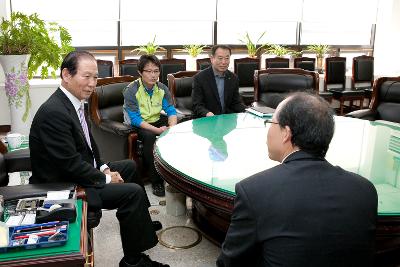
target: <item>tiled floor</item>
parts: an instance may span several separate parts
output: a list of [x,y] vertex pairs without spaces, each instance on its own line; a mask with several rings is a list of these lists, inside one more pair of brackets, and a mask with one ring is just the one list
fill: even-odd
[[[145,252],[153,259],[168,264],[172,267],[208,267],[215,266],[215,261],[219,254],[220,248],[203,237],[201,242],[192,248],[184,249],[171,249],[159,244],[153,248]],[[119,261],[123,255],[120,241],[119,226],[118,222],[115,216],[115,210],[110,211],[103,211],[103,215],[100,225],[94,229],[95,249],[94,248],[95,264],[96,267],[109,267],[118,266]],[[196,228],[188,214],[190,210],[185,215],[179,216],[174,216],[167,214],[166,207],[158,204],[165,199],[154,196],[151,192],[151,185],[145,187],[152,205],[149,209],[152,219],[161,221],[163,225],[163,229],[174,226],[186,226]],[[184,228],[182,229],[176,229],[165,232],[162,236],[162,240],[179,245],[183,245],[191,243],[197,239],[197,235],[189,229]]]

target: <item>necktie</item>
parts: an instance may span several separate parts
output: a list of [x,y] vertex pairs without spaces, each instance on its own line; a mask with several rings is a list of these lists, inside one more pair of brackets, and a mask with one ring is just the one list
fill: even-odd
[[[91,150],[92,150],[92,148],[89,133],[88,126],[85,118],[83,105],[81,105],[78,110],[79,113],[79,117],[80,123],[82,127],[87,143]],[[94,157],[94,167],[96,167],[96,161]]]

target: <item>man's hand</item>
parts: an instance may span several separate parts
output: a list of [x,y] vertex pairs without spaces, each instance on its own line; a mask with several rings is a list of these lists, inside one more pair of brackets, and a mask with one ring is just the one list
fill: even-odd
[[109,174],[111,175],[111,183],[124,183],[124,181],[118,172],[111,172],[111,170]]
[[168,127],[166,126],[162,126],[158,128],[159,131],[158,134],[164,133],[163,132],[168,129]]
[[206,117],[214,116],[214,113],[212,112],[208,112],[207,114],[206,112]]

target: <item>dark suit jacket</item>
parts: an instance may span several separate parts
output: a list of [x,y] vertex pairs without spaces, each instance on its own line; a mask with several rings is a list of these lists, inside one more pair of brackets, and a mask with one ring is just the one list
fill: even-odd
[[200,72],[194,76],[193,81],[192,99],[193,107],[193,111],[196,117],[203,117],[210,111],[217,115],[222,114],[244,112],[245,107],[241,100],[238,90],[239,90],[239,83],[236,75],[229,71],[226,71],[224,85],[224,91],[225,109],[222,110],[214,74],[212,67],[211,66]]
[[[39,109],[34,117],[30,131],[29,142],[31,156],[32,172],[31,183],[72,182],[87,187],[103,187],[105,183],[105,175],[97,169],[93,167],[93,157],[95,157],[98,168],[103,164],[100,158],[96,143],[90,133],[92,152],[87,143],[77,114],[71,102],[61,90],[57,89],[43,105]],[[89,189],[89,195],[92,195]]]
[[236,197],[230,226],[219,257],[216,266],[361,266],[372,266],[373,262],[375,231],[377,216],[377,194],[374,186],[367,179],[334,166],[323,159],[316,158],[305,152],[300,151],[292,154],[280,165],[259,173],[240,182],[236,186]]

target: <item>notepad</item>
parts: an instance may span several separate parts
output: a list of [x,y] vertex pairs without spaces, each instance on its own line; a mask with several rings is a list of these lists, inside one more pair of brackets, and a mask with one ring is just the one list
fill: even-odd
[[268,107],[250,107],[246,109],[246,111],[251,113],[257,116],[262,117],[272,117],[273,113],[274,113],[275,109]]

